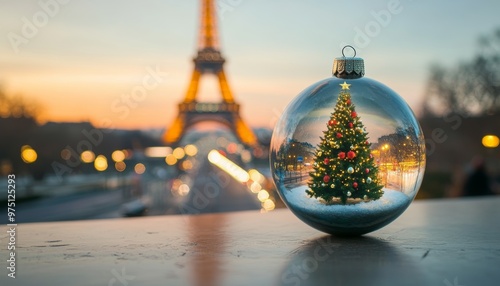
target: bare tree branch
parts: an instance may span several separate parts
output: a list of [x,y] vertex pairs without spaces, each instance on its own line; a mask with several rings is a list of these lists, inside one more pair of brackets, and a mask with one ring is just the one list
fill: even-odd
[[443,116],[452,113],[461,114],[465,116],[472,115],[492,114],[500,111],[500,28],[493,33],[487,36],[480,37],[479,42],[479,50],[478,55],[468,61],[451,68],[445,68],[438,65],[431,67],[430,74],[427,84],[426,95],[423,108],[424,112],[424,116]]

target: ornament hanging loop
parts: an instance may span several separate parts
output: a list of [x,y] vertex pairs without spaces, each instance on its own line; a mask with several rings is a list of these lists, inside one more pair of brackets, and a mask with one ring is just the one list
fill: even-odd
[[355,49],[354,47],[350,45],[347,45],[343,47],[342,52],[342,56],[345,57],[344,50],[347,48],[351,48],[353,50],[354,54],[352,57],[354,57],[352,58],[356,57],[356,53],[357,54]]
[[[365,73],[364,62],[362,58],[356,58],[356,51],[354,47],[350,45],[345,45],[342,50],[342,57],[335,58],[334,61],[332,71],[332,75],[338,78],[347,79],[355,79],[363,77]],[[351,48],[355,54],[351,57],[345,57],[345,52],[344,52],[346,48]]]

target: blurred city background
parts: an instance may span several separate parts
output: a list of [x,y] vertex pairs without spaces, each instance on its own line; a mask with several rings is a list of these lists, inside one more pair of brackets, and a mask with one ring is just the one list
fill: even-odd
[[[418,199],[500,194],[500,21],[497,15],[500,5],[497,1],[485,1],[480,5],[470,0],[451,5],[426,1],[365,1],[361,3],[321,1],[215,1],[213,11],[196,1],[152,1],[142,5],[135,1],[30,1],[16,2],[0,0],[5,8],[0,11],[0,101],[0,173],[1,201],[7,201],[7,174],[16,174],[17,222],[30,222],[253,210],[268,212],[284,206],[274,189],[269,168],[269,145],[274,125],[285,107],[302,89],[319,80],[328,77],[332,62],[345,44],[352,44],[365,60],[368,77],[381,81],[401,95],[416,113],[426,138],[427,168]],[[300,179],[304,173],[303,157],[299,156],[287,164],[287,171]],[[389,142],[384,150],[389,164],[397,164],[397,151]],[[212,12],[217,14],[215,21],[208,16]]]

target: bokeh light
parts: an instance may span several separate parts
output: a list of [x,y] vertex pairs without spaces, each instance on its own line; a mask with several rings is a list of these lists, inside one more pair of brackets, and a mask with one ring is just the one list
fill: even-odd
[[262,204],[262,208],[266,211],[271,211],[275,209],[275,205],[274,201],[273,201],[270,199],[266,199]]
[[208,155],[209,162],[215,165],[228,174],[240,182],[245,183],[250,179],[249,174],[239,166],[219,153],[219,151],[215,150],[211,150]]
[[160,158],[165,157],[170,154],[172,153],[172,148],[167,146],[159,146],[155,147],[150,147],[146,148],[144,154],[148,157],[153,157]]
[[195,156],[197,154],[198,150],[196,146],[192,144],[189,144],[184,147],[185,154],[189,156]]
[[117,162],[121,162],[125,160],[126,156],[126,154],[121,150],[115,150],[112,154],[111,156],[113,161]]
[[265,190],[263,189],[259,191],[257,196],[260,201],[262,202],[266,201],[269,197],[270,196],[268,192]]
[[119,172],[123,172],[126,168],[126,164],[122,161],[118,162],[116,162],[115,165],[115,169]]
[[185,152],[183,148],[179,147],[178,147],[174,149],[172,154],[173,154],[174,157],[179,160],[183,158],[185,156]]
[[255,169],[252,169],[248,171],[249,174],[251,179],[254,181],[262,184],[265,180],[265,177],[260,172]]
[[494,135],[487,135],[482,138],[482,143],[484,147],[489,148],[495,148],[499,146],[500,144],[500,140],[498,136]]
[[70,150],[65,148],[65,149],[62,150],[60,156],[61,154],[61,158],[64,160],[69,160],[71,158],[71,154],[72,155]]
[[146,170],[146,169],[145,165],[141,163],[137,163],[134,167],[134,170],[136,174],[143,174]]
[[171,155],[167,155],[165,159],[166,163],[171,166],[176,164],[178,160],[177,159],[173,154],[169,154]]
[[186,170],[191,170],[193,167],[193,163],[189,160],[185,160],[184,162],[183,160],[181,167],[182,165],[182,169],[188,171]]
[[83,152],[82,152],[80,156],[81,161],[85,163],[91,163],[93,162],[95,158],[95,154],[92,151],[88,150]]
[[253,182],[250,187],[250,189],[252,192],[253,193],[259,193],[260,190],[261,192],[262,186],[257,182]]
[[251,162],[252,158],[251,152],[247,150],[243,150],[241,153],[241,158],[244,163],[248,163]]
[[21,149],[21,156],[22,160],[26,163],[33,163],[36,161],[38,156],[36,152],[32,147],[28,145],[24,145]]
[[107,159],[104,155],[99,155],[95,158],[94,162],[94,166],[97,171],[104,171],[108,168],[108,164]]
[[232,142],[227,145],[226,149],[228,153],[233,154],[237,152],[237,149],[238,147],[236,143]]
[[181,196],[185,196],[189,193],[190,189],[188,185],[186,184],[181,184],[178,189],[178,194]]

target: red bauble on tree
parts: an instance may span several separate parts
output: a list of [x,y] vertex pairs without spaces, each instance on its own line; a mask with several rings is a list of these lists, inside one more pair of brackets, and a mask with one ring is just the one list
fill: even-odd
[[365,174],[366,172],[368,174],[370,171],[370,169],[366,168],[365,170]]
[[324,162],[325,165],[328,165],[330,161],[328,158],[325,158],[323,162]]
[[343,137],[341,133],[337,133],[336,135],[337,139],[338,137],[339,139]]
[[352,159],[351,160],[355,158],[356,157],[356,153],[353,151],[349,151],[347,154],[348,159]]
[[323,182],[328,183],[330,180],[330,176],[326,175],[323,177]]
[[353,126],[354,126],[352,122],[349,122],[348,125],[349,128],[353,128]]
[[358,187],[358,183],[356,182],[354,182],[353,185],[354,188],[357,188]]
[[328,123],[329,126],[332,126],[337,124],[337,121],[335,120],[329,120]]
[[345,159],[346,155],[345,152],[339,152],[338,154],[338,158],[341,159]]
[[351,112],[351,117],[354,118],[358,117],[357,116],[357,113],[354,111]]

